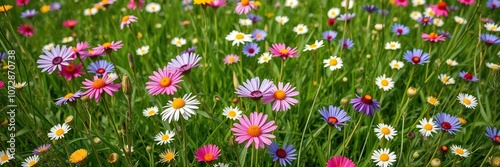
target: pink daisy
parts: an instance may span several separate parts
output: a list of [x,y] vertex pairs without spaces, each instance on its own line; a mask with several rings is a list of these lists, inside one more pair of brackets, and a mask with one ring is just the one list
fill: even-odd
[[28,4],[29,2],[29,0],[16,0],[16,5],[19,6],[23,6]]
[[291,105],[298,103],[298,100],[297,100],[291,97],[296,96],[300,93],[297,91],[295,91],[295,87],[291,87],[290,82],[283,86],[283,82],[279,82],[277,88],[276,85],[272,85],[271,89],[263,95],[263,104],[267,104],[274,101],[274,103],[272,107],[273,110],[278,111],[285,111],[291,108]]
[[18,27],[18,31],[20,34],[25,36],[28,37],[32,36],[34,33],[34,28],[28,24],[23,24]]
[[235,9],[235,12],[240,15],[243,14],[247,14],[253,9],[257,9],[257,6],[255,6],[254,1],[246,0],[241,0],[241,1],[237,3],[237,5]]
[[3,80],[2,82],[0,79],[0,89],[2,89],[3,88],[5,84]]
[[431,7],[434,12],[437,17],[443,16],[447,17],[448,15],[448,11],[449,9],[446,3],[447,2],[440,2],[436,5],[432,5]]
[[63,22],[63,26],[68,28],[73,29],[74,27],[77,23],[77,21],[75,20],[68,20]]
[[70,63],[67,65],[63,65],[61,72],[59,74],[63,76],[66,80],[71,80],[76,77],[80,77],[80,76],[85,73],[82,70],[83,67],[81,63],[75,65],[75,63]]
[[466,5],[470,5],[474,3],[476,1],[474,0],[459,0],[459,2]]
[[107,52],[113,50],[113,51],[117,51],[118,49],[122,48],[123,45],[121,40],[115,43],[114,41],[110,42],[107,42],[101,45],[102,44],[98,44],[98,47],[94,48],[94,50],[102,50]]
[[236,140],[238,143],[242,143],[248,141],[245,147],[248,148],[253,142],[256,149],[261,148],[265,148],[265,145],[270,145],[272,141],[268,140],[276,137],[273,135],[267,133],[271,132],[278,127],[274,125],[274,121],[265,122],[269,116],[262,113],[252,112],[249,119],[245,114],[244,116],[239,118],[239,123],[234,123],[233,126],[235,127],[230,129],[236,134],[233,135],[237,136]]
[[138,5],[135,1],[137,0],[130,0],[128,4],[127,3],[127,8],[134,10],[136,10],[138,7],[139,9],[143,7],[145,3],[144,0],[138,0]]
[[129,26],[132,22],[137,22],[137,20],[138,18],[132,15],[125,15],[127,16],[123,16],[121,21],[120,28],[120,29],[124,29],[122,28],[126,25],[128,28]]
[[220,150],[217,145],[209,144],[207,145],[205,145],[198,149],[195,153],[196,154],[195,157],[196,158],[198,159],[198,162],[202,162],[209,163],[217,159],[221,154],[220,155]]
[[64,44],[62,47],[58,45],[53,48],[54,49],[48,50],[43,50],[43,51],[45,55],[40,55],[40,59],[38,61],[37,59],[38,68],[42,68],[42,72],[46,71],[50,74],[57,69],[61,71],[62,66],[66,66],[69,65],[69,61],[74,60],[71,56],[73,52],[70,47],[66,47]]
[[226,0],[214,0],[214,1],[208,4],[208,6],[212,7],[212,8],[216,9],[220,7],[226,6]]
[[85,52],[84,50],[90,47],[91,46],[87,43],[89,42],[79,42],[75,45],[77,46],[72,48],[73,52],[74,50],[74,55],[73,53],[72,58],[77,58],[75,57],[80,56],[86,53]]
[[406,7],[408,4],[408,0],[395,0],[396,7],[397,6],[401,6]]
[[332,158],[327,161],[326,167],[356,167],[356,166],[351,159],[341,156],[333,156]]
[[90,99],[95,99],[95,102],[98,102],[103,92],[104,91],[110,95],[111,96],[113,96],[113,92],[117,92],[119,87],[121,87],[121,84],[113,84],[111,83],[119,77],[117,76],[116,76],[109,78],[107,73],[103,73],[105,74],[100,79],[97,75],[93,77],[93,81],[88,79],[84,79],[86,80],[81,84],[85,85],[81,88],[88,89],[88,90],[83,93],[83,95],[87,95]]
[[92,49],[90,49],[86,51],[83,52],[80,56],[82,60],[83,60],[90,57],[93,61],[94,60],[98,57],[96,56],[105,56],[104,50],[96,50],[96,48]]
[[425,41],[436,42],[441,41],[445,41],[446,37],[437,34],[433,32],[429,34],[423,33],[422,33],[421,37],[422,35],[422,37]]
[[172,95],[178,90],[176,89],[181,87],[177,83],[182,82],[181,78],[182,78],[181,72],[179,70],[165,66],[164,66],[163,70],[159,68],[158,71],[154,71],[153,73],[154,75],[148,77],[152,80],[146,83],[147,84],[146,89],[148,89],[148,93],[153,95],[164,94]]
[[293,48],[292,50],[292,48],[288,46],[288,48],[286,45],[282,43],[278,44],[272,44],[272,48],[270,48],[270,51],[274,56],[275,57],[281,56],[284,60],[289,57],[291,58],[293,57],[297,57],[300,55],[298,54],[297,53],[297,47]]
[[223,59],[224,63],[224,64],[228,65],[230,64],[237,63],[239,60],[239,56],[234,54],[230,54],[228,55]]

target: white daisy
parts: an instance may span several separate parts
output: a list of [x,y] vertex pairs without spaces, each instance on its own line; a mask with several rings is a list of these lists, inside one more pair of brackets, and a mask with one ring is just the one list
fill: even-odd
[[348,9],[352,9],[354,5],[354,0],[344,0],[341,2],[341,6],[344,7],[346,7],[348,4]]
[[458,64],[458,62],[454,60],[450,59],[447,59],[446,61],[446,65],[447,64],[450,66],[457,66]]
[[303,24],[298,24],[297,26],[293,28],[293,31],[297,33],[299,35],[304,34],[308,32],[308,30],[307,26],[306,26]]
[[68,124],[65,123],[61,124],[63,125],[59,124],[51,128],[49,133],[48,134],[48,138],[49,136],[50,140],[58,140],[65,137],[63,136],[71,129]]
[[150,117],[156,115],[158,112],[158,107],[156,106],[152,106],[154,107],[145,108],[147,109],[143,110],[143,115],[146,117]]
[[297,7],[299,5],[299,1],[297,0],[286,0],[285,5],[287,7],[293,8],[292,9]]
[[266,52],[262,54],[258,59],[258,63],[260,64],[267,63],[271,60],[273,55],[268,52]]
[[452,144],[451,149],[453,154],[458,155],[461,157],[469,157],[467,156],[471,153],[466,149],[462,148],[461,146],[453,145]]
[[195,95],[191,97],[191,93],[188,94],[186,94],[181,98],[174,98],[174,100],[169,100],[168,104],[163,108],[167,108],[160,114],[162,115],[162,119],[163,121],[167,121],[167,119],[170,124],[172,120],[177,121],[179,120],[180,115],[186,120],[192,115],[196,115],[195,110],[199,108],[197,105],[201,103],[196,99]]
[[438,27],[442,27],[444,25],[444,21],[442,19],[438,18],[434,18],[433,20],[433,24],[437,26]]
[[43,50],[45,50],[49,51],[54,48],[55,44],[54,46],[54,43],[50,43],[48,44],[43,46]]
[[167,150],[163,152],[159,155],[160,157],[160,162],[163,163],[168,163],[175,159],[175,158],[177,154],[174,150],[170,149]]
[[283,25],[289,21],[289,18],[286,16],[276,16],[275,19],[279,24]]
[[0,165],[2,165],[8,162],[10,162],[8,161],[14,159],[14,158],[10,153],[8,150],[6,151],[0,151]]
[[422,17],[422,13],[418,11],[414,11],[410,13],[410,17],[414,20],[417,20]]
[[473,96],[468,94],[463,93],[459,93],[459,95],[457,97],[460,103],[466,107],[467,108],[469,108],[474,109],[477,105],[478,104],[476,99],[477,98]]
[[331,71],[338,70],[336,69],[341,69],[343,65],[343,62],[341,58],[340,57],[332,56],[328,59],[323,60],[323,63],[325,63],[324,67],[329,67]]
[[30,157],[26,158],[24,162],[22,162],[21,166],[24,167],[30,167],[34,166],[38,163],[39,159],[39,156],[37,155],[31,155],[33,156],[28,156]]
[[401,44],[400,43],[396,41],[394,41],[386,43],[385,48],[387,50],[396,50],[401,48]]
[[500,31],[500,30],[499,26],[493,23],[487,23],[483,26],[485,27],[487,31]]
[[95,15],[98,11],[98,9],[94,8],[88,8],[84,10],[84,15],[86,16],[90,16]]
[[124,148],[121,149],[122,153],[122,156],[125,156],[125,153],[129,153],[130,151],[130,153],[134,152],[134,147],[133,146],[129,147],[129,145],[124,145]]
[[182,47],[181,46],[186,44],[186,40],[183,38],[176,37],[172,39],[171,44],[172,44],[178,47]]
[[390,152],[390,149],[388,148],[383,148],[381,149],[375,150],[371,157],[371,158],[376,164],[376,166],[382,167],[386,167],[391,166],[395,161],[396,163],[396,158],[397,158],[394,152]]
[[147,46],[143,46],[137,49],[136,52],[137,55],[142,56],[148,53],[149,51],[149,46],[145,45]]
[[252,25],[252,21],[249,19],[239,19],[239,24],[242,26],[247,26],[248,27]]
[[404,67],[404,63],[401,61],[396,60],[392,60],[389,64],[391,68],[391,69],[395,69],[399,70]]
[[62,39],[62,43],[68,43],[73,41],[73,37],[69,36],[70,37],[65,37]]
[[233,30],[230,34],[227,35],[225,39],[229,41],[233,41],[232,45],[234,46],[236,44],[238,47],[240,44],[244,44],[246,42],[252,42],[252,35],[250,34],[244,34],[244,33]]
[[500,65],[498,64],[493,63],[489,62],[487,62],[486,65],[488,68],[495,70],[499,70],[500,69]]
[[431,7],[427,7],[426,9],[425,7],[424,15],[426,16],[435,17],[435,13],[432,9]]
[[158,142],[157,145],[160,145],[169,143],[173,141],[174,140],[173,137],[175,136],[175,132],[167,130],[164,132],[160,132],[155,136],[154,141],[157,141]]
[[308,51],[315,50],[324,46],[322,45],[324,44],[322,40],[317,40],[313,43],[315,44],[307,45],[306,43],[305,49],[302,51]]
[[233,120],[237,120],[241,117],[242,111],[237,108],[239,107],[234,107],[228,106],[230,107],[226,107],[223,111],[222,115],[226,116],[228,118]]
[[378,89],[384,89],[382,90],[387,91],[393,88],[395,83],[394,82],[391,78],[386,77],[386,75],[384,74],[381,76],[377,77],[375,82],[378,87],[380,88]]
[[158,13],[156,12],[160,11],[161,7],[158,3],[152,2],[151,2],[147,4],[146,7],[145,6],[147,12],[152,13]]
[[436,97],[430,96],[428,97],[427,98],[427,102],[432,105],[435,106],[439,105],[440,102],[439,101]]
[[341,9],[337,8],[333,7],[335,8],[331,8],[328,12],[327,14],[329,18],[335,18],[340,15],[340,10]]
[[428,118],[424,118],[419,121],[420,124],[416,126],[419,130],[420,128],[419,132],[425,137],[428,137],[433,135],[433,133],[437,133],[438,128],[437,125],[434,124],[433,119],[434,118],[426,119]]
[[376,126],[378,127],[374,129],[374,131],[379,139],[382,139],[383,137],[387,140],[391,140],[393,139],[397,132],[392,126],[381,123]]
[[455,82],[454,78],[451,77],[446,74],[440,74],[438,77],[438,78],[442,83],[446,85],[455,84]]
[[17,89],[20,89],[26,86],[27,84],[27,82],[18,82],[13,86]]
[[424,5],[426,3],[425,0],[412,0],[412,5],[415,6]]
[[216,164],[215,163],[213,167],[229,167],[229,164],[220,163],[220,162]]
[[467,22],[468,21],[463,18],[458,16],[454,16],[454,20],[459,24],[466,24]]

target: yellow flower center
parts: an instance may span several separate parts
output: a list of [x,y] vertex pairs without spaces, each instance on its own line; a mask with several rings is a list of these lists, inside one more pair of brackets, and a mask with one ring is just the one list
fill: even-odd
[[162,87],[166,87],[170,85],[171,83],[171,79],[169,77],[165,77],[160,80],[160,84]]
[[227,59],[228,63],[233,63],[235,60],[234,56],[231,56]]
[[108,4],[108,0],[102,0],[102,2],[101,0],[102,4]]
[[109,42],[107,42],[102,45],[105,49],[106,49],[110,47],[111,47],[112,44]]
[[50,5],[44,5],[40,8],[40,12],[45,13],[46,13],[51,10],[49,9],[51,8]]
[[455,150],[458,154],[463,155],[464,154],[464,150],[460,148],[456,148]]
[[241,4],[242,6],[246,6],[249,5],[249,1],[251,0],[241,0]]
[[387,127],[383,127],[382,129],[381,127],[381,133],[385,135],[386,135],[390,134],[391,130]]
[[432,124],[428,124],[430,123],[426,124],[422,127],[426,130],[429,131],[433,129],[433,128]]
[[264,62],[265,61],[268,61],[270,59],[267,57],[263,57]]
[[213,160],[214,158],[213,154],[209,153],[204,155],[204,160],[208,162]]
[[301,27],[299,28],[298,29],[299,32],[303,31],[303,28]]
[[237,112],[233,110],[231,110],[228,112],[228,116],[232,118],[234,118],[237,114]]
[[256,137],[260,136],[261,132],[261,130],[259,126],[255,125],[251,125],[247,130],[248,135],[252,137]]
[[235,37],[237,40],[241,40],[244,39],[244,35],[240,33],[235,36]]
[[438,103],[437,102],[437,99],[433,97],[430,97],[429,99],[429,103],[434,104]]
[[396,48],[396,44],[392,44],[394,43],[390,44],[391,49],[392,48]]
[[385,162],[389,160],[389,155],[385,153],[381,154],[379,157],[380,161],[381,161]]
[[156,113],[155,110],[149,110],[148,113],[148,115],[152,115]]
[[102,79],[98,79],[94,81],[93,84],[93,88],[98,89],[103,88],[106,84],[104,80]]
[[68,93],[65,97],[64,95],[64,99],[68,99],[73,97],[75,95],[72,93]]
[[287,49],[282,49],[278,51],[282,54],[288,54],[289,52],[289,50]]
[[170,161],[174,158],[175,154],[172,152],[168,152],[168,153],[164,155],[163,160],[169,162]]
[[162,141],[166,141],[169,140],[170,137],[167,135],[163,135],[161,139]]
[[394,68],[399,68],[400,67],[398,63],[396,63],[392,66],[394,66]]
[[468,99],[466,98],[462,100],[463,103],[467,105],[470,105],[471,103],[472,102]]
[[278,90],[274,93],[274,97],[278,100],[284,100],[286,98],[286,94],[285,91],[282,90]]
[[381,81],[381,85],[384,86],[388,86],[389,84],[388,80],[385,79]]
[[65,130],[61,129],[57,129],[59,130],[56,130],[55,134],[57,135],[55,136],[60,136],[64,134]]
[[311,44],[310,47],[311,48],[313,49],[317,47],[317,45],[315,44]]
[[9,156],[7,155],[5,155],[1,157],[1,161],[4,162],[8,160],[9,158]]
[[131,17],[127,15],[127,16],[122,17],[122,22],[126,22],[129,21],[130,18]]
[[449,78],[447,77],[443,77],[442,80],[444,82],[448,82],[449,80]]
[[437,34],[433,32],[434,33],[430,33],[429,36],[429,38],[434,39],[436,39],[438,36],[438,34]]
[[336,66],[338,63],[337,59],[330,59],[329,61],[329,65],[332,66]]
[[172,107],[175,109],[179,109],[185,106],[185,101],[181,98],[176,98],[172,103]]
[[33,160],[29,162],[28,165],[29,166],[34,166],[37,162],[34,160]]

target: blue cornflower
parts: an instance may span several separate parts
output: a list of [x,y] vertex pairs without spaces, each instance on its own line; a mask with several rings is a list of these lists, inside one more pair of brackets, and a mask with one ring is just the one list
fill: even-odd
[[273,162],[279,160],[279,163],[283,166],[291,165],[292,163],[291,161],[295,160],[297,155],[296,153],[295,155],[296,149],[290,144],[284,143],[282,148],[279,147],[277,143],[278,142],[272,142],[271,145],[268,146],[269,151],[268,153],[272,156],[273,160]]
[[350,39],[349,38],[345,38],[340,40],[339,41],[339,42],[344,49],[350,49],[354,46],[354,42]]
[[372,13],[379,10],[379,8],[374,5],[366,5],[368,6],[364,6],[363,9],[368,12],[371,13]]
[[487,126],[485,135],[494,141],[495,143],[500,144],[500,130],[499,130],[495,127],[491,128],[493,127],[488,127]]
[[428,53],[426,53],[419,49],[413,49],[413,51],[409,50],[406,51],[404,55],[404,59],[408,62],[414,64],[418,64],[423,65],[424,63],[428,63],[430,57]]
[[248,14],[247,17],[249,19],[254,23],[259,22],[262,20],[262,17],[259,16],[254,14]]
[[336,38],[337,34],[337,32],[330,30],[323,32],[322,35],[323,39],[324,39],[330,42],[331,41]]
[[21,13],[21,18],[26,18],[28,19],[33,17],[37,14],[36,10],[32,9],[33,10],[27,10]]
[[336,127],[340,132],[341,128],[338,126],[341,125],[346,125],[345,122],[349,120],[350,120],[350,116],[347,115],[347,112],[337,107],[330,105],[328,108],[324,107],[321,109],[319,111],[325,121],[329,124]]
[[247,56],[252,57],[259,53],[260,51],[260,50],[259,46],[255,43],[250,43],[246,44],[243,48],[243,53]]
[[265,31],[260,29],[257,29],[253,31],[251,35],[252,35],[252,38],[257,41],[261,41],[263,40],[267,37],[267,33]]
[[435,121],[435,124],[439,126],[441,130],[445,131],[451,134],[455,134],[455,132],[460,132],[459,128],[461,128],[461,123],[460,123],[458,118],[454,116],[450,115],[446,113],[440,113],[433,118],[437,121]]
[[89,73],[91,73],[95,74],[99,76],[103,75],[105,73],[112,73],[114,70],[114,65],[105,60],[99,60],[95,62],[93,62],[89,65],[87,69],[88,69]]
[[490,34],[481,34],[480,36],[480,40],[484,42],[485,44],[490,45],[496,44],[500,44],[500,38],[494,35]]
[[394,24],[391,29],[393,33],[394,31],[394,33],[399,36],[400,35],[405,35],[409,33],[410,29],[410,28],[404,25],[400,24]]

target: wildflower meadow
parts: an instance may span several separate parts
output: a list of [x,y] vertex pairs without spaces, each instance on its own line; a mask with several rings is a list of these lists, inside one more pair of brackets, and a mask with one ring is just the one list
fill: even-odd
[[500,0],[101,0],[0,0],[0,166],[87,166],[91,167],[114,166],[212,166],[217,167],[250,166],[350,167],[379,166],[416,167],[461,166],[465,167],[500,166]]

